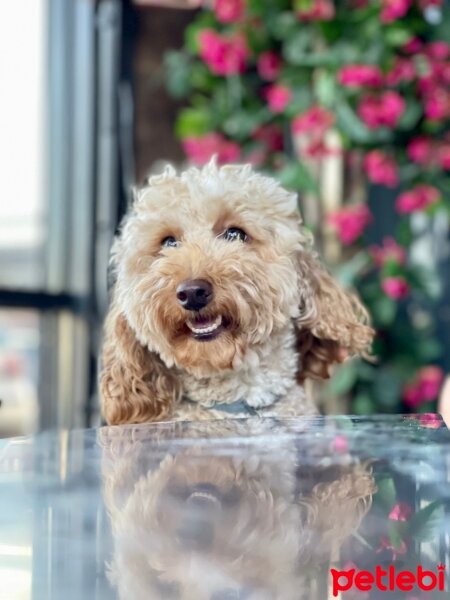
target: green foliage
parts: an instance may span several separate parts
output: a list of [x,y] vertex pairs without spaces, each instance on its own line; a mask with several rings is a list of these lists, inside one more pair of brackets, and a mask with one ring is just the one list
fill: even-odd
[[[188,106],[180,110],[175,127],[178,138],[199,138],[215,131],[218,142],[238,144],[243,162],[251,158],[263,172],[278,178],[287,188],[319,198],[321,165],[311,171],[310,162],[323,160],[321,145],[326,143],[323,130],[308,131],[306,137],[312,144],[308,151],[294,142],[291,132],[296,118],[317,106],[332,115],[333,126],[348,157],[363,156],[375,150],[390,160],[397,172],[399,183],[396,194],[422,184],[435,187],[440,193],[441,198],[430,206],[419,207],[424,219],[433,219],[441,210],[450,215],[450,177],[436,157],[425,163],[412,161],[408,149],[410,142],[420,136],[433,136],[432,142],[450,145],[450,110],[439,118],[430,119],[426,105],[429,99],[446,93],[450,104],[450,93],[434,72],[434,63],[450,72],[450,58],[431,58],[429,43],[446,39],[450,25],[450,8],[442,8],[442,20],[437,26],[427,22],[417,4],[402,18],[387,24],[380,22],[380,3],[321,2],[330,12],[323,20],[312,16],[302,19],[301,14],[315,8],[317,0],[245,0],[245,15],[233,23],[220,23],[212,10],[201,10],[186,31],[184,49],[180,52],[169,52],[166,57],[167,86],[176,98],[186,98]],[[374,253],[365,243],[364,235],[357,236],[346,255],[346,261],[335,271],[344,286],[357,290],[370,312],[377,335],[373,347],[374,361],[370,363],[361,360],[345,364],[337,369],[329,387],[331,393],[349,396],[352,410],[356,414],[434,409],[434,403],[423,398],[417,407],[403,404],[405,386],[419,379],[422,368],[439,362],[443,350],[436,341],[433,306],[440,293],[439,281],[430,268],[412,262],[409,250],[417,237],[409,214],[399,214],[395,237],[396,243],[387,242]],[[390,106],[386,119],[374,127],[361,109],[363,101],[380,99],[387,92],[396,94],[402,104],[398,118],[391,121]],[[342,68],[360,66],[379,67],[380,82],[355,85],[342,85]],[[268,105],[267,90],[273,84],[287,87],[291,95],[280,109]],[[271,75],[261,71],[261,56],[270,51],[280,62]],[[215,31],[219,48],[201,48],[201,33],[207,29]],[[413,75],[396,81],[395,69],[399,64],[413,69]],[[418,36],[422,45],[412,57],[403,45]],[[353,198],[351,190],[344,200],[349,204],[362,201],[360,187]],[[421,88],[425,76],[435,86],[428,97]],[[390,533],[392,544],[398,544],[399,529],[394,526]],[[379,202],[393,202],[391,193]],[[216,73],[228,70],[230,74],[221,76]],[[274,131],[278,141],[269,140]],[[240,39],[238,50],[232,46]]]

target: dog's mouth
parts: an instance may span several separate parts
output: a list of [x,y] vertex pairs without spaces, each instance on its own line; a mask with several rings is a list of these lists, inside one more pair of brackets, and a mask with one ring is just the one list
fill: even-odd
[[212,509],[218,510],[222,508],[222,501],[221,494],[218,488],[215,486],[207,484],[201,484],[194,487],[185,501],[189,505],[194,505],[198,504],[205,507],[209,506]]
[[194,317],[191,317],[185,322],[191,336],[198,340],[207,341],[214,339],[227,328],[227,321],[222,315],[212,316],[198,314]]

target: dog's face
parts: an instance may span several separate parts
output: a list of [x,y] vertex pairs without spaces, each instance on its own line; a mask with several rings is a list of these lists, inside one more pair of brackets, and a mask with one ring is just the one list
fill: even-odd
[[158,353],[169,366],[174,364],[192,372],[226,369],[236,365],[249,347],[263,341],[299,314],[298,276],[295,259],[297,253],[303,249],[306,241],[301,230],[295,195],[288,193],[273,181],[244,168],[231,166],[218,169],[211,165],[201,171],[191,170],[179,177],[169,168],[163,176],[152,179],[149,186],[138,193],[133,213],[126,223],[115,250],[118,281],[117,300],[141,344]]
[[242,599],[275,600],[279,598],[298,598],[299,579],[296,570],[299,547],[302,543],[299,518],[300,511],[294,500],[294,479],[288,465],[283,467],[273,458],[210,457],[197,448],[165,458],[156,472],[141,477],[120,509],[111,512],[115,541],[115,558],[111,573],[124,597],[187,600],[217,600]]
[[294,347],[293,334],[295,330],[297,369],[291,379],[327,378],[331,366],[345,355],[364,354],[371,345],[373,331],[367,324],[367,313],[358,300],[344,291],[322,267],[312,252],[310,237],[301,226],[295,195],[285,190],[274,180],[253,172],[250,166],[217,166],[211,163],[201,169],[191,169],[178,176],[170,166],[162,176],[152,178],[147,187],[141,190],[114,246],[113,261],[117,277],[112,305],[106,320],[100,383],[103,413],[109,424],[133,423],[170,417],[174,405],[183,395],[176,367],[201,378],[223,370],[258,364],[258,351],[263,343],[270,352],[271,336],[276,332],[286,334]]

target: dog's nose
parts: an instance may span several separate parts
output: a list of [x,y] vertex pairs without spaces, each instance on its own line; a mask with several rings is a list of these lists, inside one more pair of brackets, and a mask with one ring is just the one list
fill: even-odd
[[192,280],[186,280],[179,284],[176,291],[176,295],[179,302],[186,310],[198,311],[208,305],[211,301],[213,297],[213,291],[212,286],[208,281],[201,279],[194,279]]

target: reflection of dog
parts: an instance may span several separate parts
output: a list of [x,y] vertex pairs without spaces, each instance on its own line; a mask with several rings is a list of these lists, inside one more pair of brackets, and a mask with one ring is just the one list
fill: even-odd
[[309,237],[301,225],[295,195],[284,190],[273,180],[253,172],[250,167],[227,166],[219,168],[212,162],[201,170],[191,169],[179,176],[170,167],[160,176],[151,178],[147,187],[138,192],[133,210],[126,220],[114,247],[113,258],[117,277],[111,309],[107,319],[101,380],[103,412],[108,423],[133,423],[171,418],[196,420],[252,413],[282,416],[315,412],[300,384],[308,377],[327,378],[330,365],[348,355],[364,353],[370,345],[373,332],[365,323],[366,312],[358,301],[344,292],[319,264],[312,251]]
[[104,479],[105,499],[111,518],[115,548],[110,574],[121,598],[140,600],[171,598],[199,600],[256,599],[268,600],[311,599],[308,577],[315,577],[317,566],[326,562],[333,548],[337,548],[358,527],[370,504],[374,486],[370,471],[362,465],[324,467],[309,467],[304,473],[296,464],[296,452],[291,439],[275,452],[263,442],[244,440],[242,431],[237,432],[241,441],[223,439],[216,442],[197,440],[191,445],[174,446],[157,465],[155,457],[164,452],[149,438],[145,438],[145,430],[127,428],[108,432],[104,441]]

